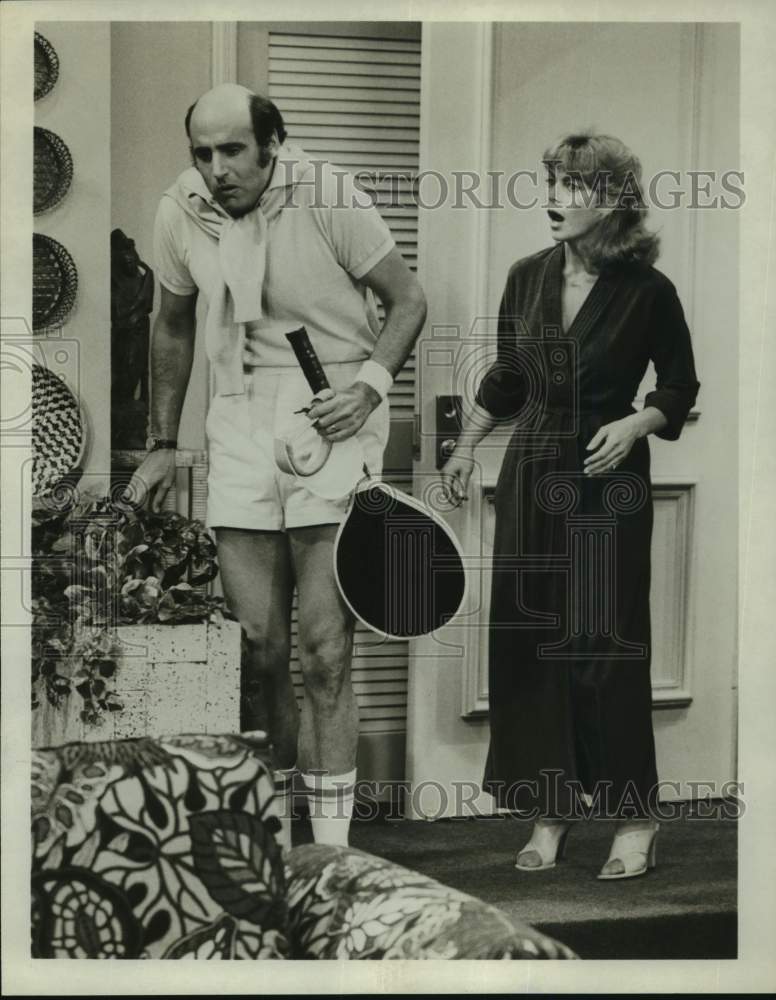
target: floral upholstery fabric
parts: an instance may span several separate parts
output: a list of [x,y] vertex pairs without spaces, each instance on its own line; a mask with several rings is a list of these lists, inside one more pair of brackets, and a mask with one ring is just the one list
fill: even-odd
[[287,909],[283,862],[274,834],[279,828],[266,741],[228,736],[177,736],[96,743],[72,743],[56,749],[33,750],[32,787],[32,957],[71,958],[173,958],[228,959],[284,958],[287,954]]
[[569,959],[577,957],[569,948],[524,924],[516,924],[496,908],[420,874],[354,849],[312,844],[296,848],[286,857],[292,958],[313,959]]

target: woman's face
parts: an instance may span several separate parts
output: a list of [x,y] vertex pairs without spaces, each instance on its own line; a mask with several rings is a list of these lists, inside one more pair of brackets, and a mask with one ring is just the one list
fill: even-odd
[[587,233],[602,220],[607,210],[598,205],[598,195],[583,183],[580,178],[559,170],[548,176],[548,207],[547,211],[552,238],[557,242],[573,242]]

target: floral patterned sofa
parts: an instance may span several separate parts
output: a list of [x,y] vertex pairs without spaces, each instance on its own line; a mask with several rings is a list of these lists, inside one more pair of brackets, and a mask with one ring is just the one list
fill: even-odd
[[551,959],[575,957],[569,949],[526,925],[517,925],[497,909],[422,875],[354,849],[311,844],[294,848],[284,858],[274,838],[279,826],[266,741],[252,737],[187,735],[75,744],[32,751],[32,956],[56,958],[290,959],[467,958]]

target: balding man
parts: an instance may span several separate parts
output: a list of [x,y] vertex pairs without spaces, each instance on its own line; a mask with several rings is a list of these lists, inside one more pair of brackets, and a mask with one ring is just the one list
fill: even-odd
[[[339,594],[333,574],[333,544],[348,498],[331,500],[275,465],[272,443],[295,411],[310,405],[310,395],[284,333],[305,325],[336,393],[332,399],[314,404],[309,415],[323,438],[335,444],[355,436],[371,473],[379,473],[388,432],[387,389],[410,353],[425,318],[425,298],[376,209],[359,198],[351,177],[327,164],[312,164],[299,148],[288,145],[282,117],[272,102],[232,84],[206,92],[187,112],[186,124],[193,164],[162,197],[155,227],[155,253],[162,298],[153,336],[151,367],[152,405],[150,451],[136,474],[156,510],[173,481],[178,424],[192,366],[198,296],[203,302],[201,321],[216,388],[206,421],[209,452],[208,525],[215,531],[225,599],[246,633],[243,729],[268,728],[273,743],[278,791],[283,793],[297,764],[307,787],[316,842],[346,844],[352,807],[359,715],[350,680],[353,621]],[[306,692],[300,721],[289,671],[292,592],[298,591],[298,652]],[[385,305],[385,322],[380,330],[372,293]],[[290,824],[285,823],[283,837],[290,844]]]

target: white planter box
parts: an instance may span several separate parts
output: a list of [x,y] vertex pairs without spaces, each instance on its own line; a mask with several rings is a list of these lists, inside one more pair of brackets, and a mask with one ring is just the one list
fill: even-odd
[[32,747],[51,746],[78,740],[96,741],[120,738],[185,733],[239,733],[240,671],[241,638],[239,623],[227,621],[220,625],[154,625],[122,626],[116,630],[121,649],[117,655],[117,673],[106,682],[113,688],[124,707],[121,712],[107,713],[99,726],[85,725],[79,717],[83,699],[75,692],[57,710],[45,702],[32,712]]

